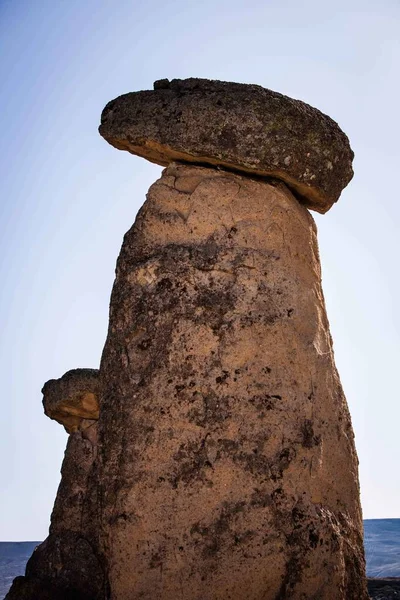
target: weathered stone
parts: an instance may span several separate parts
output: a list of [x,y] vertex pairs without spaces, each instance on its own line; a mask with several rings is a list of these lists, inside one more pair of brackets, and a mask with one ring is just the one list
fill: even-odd
[[16,579],[7,596],[7,600],[91,600],[102,600],[104,596],[104,575],[97,543],[99,525],[97,503],[97,474],[95,460],[97,456],[97,421],[99,414],[99,371],[94,369],[75,369],[68,372],[59,379],[48,381],[43,388],[43,403],[46,415],[64,425],[65,429],[70,432],[61,471],[61,479],[51,518],[49,537],[36,548],[27,565],[25,576]]
[[77,369],[66,372],[60,379],[49,380],[42,389],[45,414],[63,425],[68,433],[76,431],[81,427],[85,428],[88,424],[86,420],[94,421],[98,419],[99,415],[99,387],[98,370],[94,369]]
[[97,421],[83,431],[76,431],[69,436],[61,472],[62,478],[59,486],[51,520],[50,530],[48,538],[36,548],[26,567],[25,577],[17,578],[7,596],[7,600],[102,600],[104,596],[104,574],[97,546],[98,530],[99,526],[97,508],[97,480],[94,462],[97,455]]
[[[123,96],[105,108],[101,133],[115,145],[169,166],[149,191],[147,200],[123,242],[111,299],[109,331],[99,371],[75,370],[43,387],[45,413],[62,423],[70,434],[48,539],[37,548],[28,564],[25,577],[16,579],[6,600],[177,600],[367,600],[357,460],[350,418],[335,365],[321,286],[315,223],[303,203],[324,213],[351,177],[351,152],[346,137],[329,118],[303,104],[258,87],[193,80],[167,82],[157,82],[155,91]],[[189,162],[201,162],[226,168],[202,167]],[[174,157],[187,164],[169,164]]]
[[101,364],[102,396],[99,432],[102,461],[99,481],[102,512],[102,548],[112,599],[263,600],[293,599],[360,600],[367,599],[356,456],[349,414],[334,362],[321,285],[316,229],[312,218],[283,183],[272,184],[213,169],[172,165],[152,187],[132,229],[125,236],[112,295],[109,332]]
[[173,161],[209,164],[252,174],[277,178],[285,182],[307,207],[324,214],[339,197],[342,190],[353,177],[352,165],[353,154],[346,136],[332,119],[311,106],[259,86],[198,79],[162,80],[154,84],[154,91],[144,91],[126,94],[108,103],[103,112],[99,131],[104,138],[115,147],[143,157],[158,164],[166,166]]

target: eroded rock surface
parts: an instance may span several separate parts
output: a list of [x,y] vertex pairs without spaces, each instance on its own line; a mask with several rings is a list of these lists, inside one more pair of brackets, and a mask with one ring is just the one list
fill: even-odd
[[10,600],[104,600],[104,574],[97,543],[99,526],[97,500],[97,489],[98,481],[95,460],[97,456],[97,426],[99,393],[98,370],[90,369],[76,369],[65,374],[62,378],[47,382],[43,388],[45,413],[63,424],[71,433],[68,440],[61,472],[61,479],[51,518],[51,524],[48,538],[36,548],[27,565],[25,576],[16,579],[6,598]]
[[256,86],[193,79],[156,82],[155,91],[127,94],[106,105],[100,132],[112,145],[168,166],[150,191],[134,225],[124,238],[111,299],[109,329],[99,372],[81,368],[43,386],[45,414],[62,423],[70,434],[49,535],[29,560],[25,577],[16,579],[7,600],[322,600],[367,600],[357,462],[350,418],[334,361],[322,290],[315,223],[304,205],[325,213],[351,178],[352,153],[346,137],[332,120],[307,105]]
[[50,380],[45,384],[42,390],[43,396],[43,404],[45,413],[48,417],[57,421],[64,426],[67,432],[70,433],[89,426],[92,422],[97,420],[99,416],[99,373],[97,369],[74,369],[64,374],[61,378]]
[[333,120],[311,106],[259,86],[198,79],[156,81],[154,91],[144,91],[125,94],[107,104],[102,115],[100,133],[113,146],[143,157],[153,162],[166,166],[174,160],[215,165],[263,176],[272,176],[284,181],[308,207],[322,213],[329,209],[353,176],[352,164],[353,154],[347,137]]
[[165,170],[161,179],[153,185],[132,229],[125,236],[112,295],[109,332],[101,364],[102,396],[99,432],[101,463],[102,548],[112,600],[140,599],[229,600],[284,599],[363,600],[367,599],[356,456],[349,413],[335,367],[321,286],[316,230],[312,217],[282,182],[267,183],[213,169],[173,165]]

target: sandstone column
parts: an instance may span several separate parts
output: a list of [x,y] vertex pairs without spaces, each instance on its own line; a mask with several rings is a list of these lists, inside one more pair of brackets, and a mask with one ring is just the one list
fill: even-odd
[[155,90],[126,94],[109,103],[103,111],[100,133],[111,144],[166,167],[160,179],[153,184],[132,228],[126,234],[118,261],[111,300],[109,330],[99,371],[87,380],[84,370],[45,385],[45,412],[65,425],[70,435],[49,536],[29,560],[26,577],[16,579],[8,600],[265,600],[367,600],[357,459],[349,413],[335,366],[322,289],[315,223],[308,209],[327,212],[352,177],[352,153],[347,138],[334,121],[308,105],[257,86],[193,79],[155,82]]

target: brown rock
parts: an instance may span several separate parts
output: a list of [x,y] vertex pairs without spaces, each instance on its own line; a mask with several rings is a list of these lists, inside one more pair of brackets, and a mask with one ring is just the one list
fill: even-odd
[[346,136],[332,119],[311,106],[259,86],[198,79],[155,81],[154,91],[144,91],[126,94],[108,103],[103,112],[99,131],[104,138],[115,147],[143,157],[158,164],[166,166],[173,161],[208,164],[256,175],[278,178],[286,183],[300,200],[309,208],[325,213],[339,197],[342,190],[353,177],[352,165],[353,154]]
[[85,428],[99,418],[99,402],[98,398],[99,394],[98,370],[94,369],[76,369],[67,372],[59,379],[54,379],[47,382],[42,389],[43,397],[43,404],[45,413],[48,417],[57,421],[63,425],[68,433],[76,431],[81,428]]
[[[25,578],[16,578],[7,600],[156,600],[367,600],[357,460],[349,412],[335,367],[322,290],[315,223],[307,210],[296,200],[325,213],[351,177],[351,151],[346,137],[330,119],[306,105],[258,87],[197,80],[157,82],[155,91],[127,95],[106,106],[100,132],[114,145],[169,166],[151,189],[133,227],[124,237],[111,299],[109,331],[99,371],[75,370],[43,386],[45,413],[62,423],[70,433],[48,538],[29,559]],[[168,163],[174,158],[187,162],[202,162],[227,169]]]
[[99,525],[97,503],[97,472],[95,462],[97,455],[97,426],[99,389],[97,369],[77,369],[67,372],[61,379],[48,381],[43,388],[45,411],[47,415],[61,423],[72,432],[68,440],[61,472],[61,480],[51,518],[51,524],[48,538],[36,548],[27,564],[25,576],[16,579],[7,596],[7,600],[102,600],[104,596],[104,574],[97,543]]
[[102,548],[112,599],[263,600],[289,599],[367,600],[356,455],[348,409],[336,370],[320,281],[320,270],[315,225],[308,211],[300,205],[283,183],[272,184],[213,169],[172,165],[152,187],[132,229],[125,236],[112,295],[109,332],[101,363],[102,397],[99,431],[102,459],[99,483],[102,511]]
[[97,454],[97,422],[83,432],[77,431],[69,436],[61,473],[62,477],[58,491],[52,515],[49,535],[47,539],[37,547],[27,564],[25,577],[16,579],[7,596],[7,600],[73,600],[102,600],[104,596],[104,572],[97,542],[99,529],[97,501],[97,478],[94,460]]

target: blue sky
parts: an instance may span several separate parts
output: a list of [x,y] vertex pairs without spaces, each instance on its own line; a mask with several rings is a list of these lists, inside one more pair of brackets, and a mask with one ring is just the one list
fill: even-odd
[[333,4],[314,0],[219,0],[187,1],[69,0],[0,0],[0,275],[2,283],[0,298],[0,354],[2,413],[0,425],[0,540],[42,540],[46,535],[67,436],[61,426],[43,416],[40,391],[44,382],[76,367],[97,367],[106,335],[109,301],[116,260],[124,233],[130,227],[151,183],[160,175],[161,168],[110,147],[97,133],[101,110],[108,101],[124,92],[151,88],[155,79],[193,76],[259,84],[307,102],[333,117],[349,136],[355,153],[355,177],[328,215],[316,216],[323,269],[323,283],[334,342],[336,360],[353,418],[360,463],[363,508],[365,518],[400,517],[400,448],[399,436],[400,408],[397,376],[400,369],[399,264],[399,235],[400,209],[397,175],[400,169],[399,73],[400,55],[400,5],[398,1],[338,0]]

